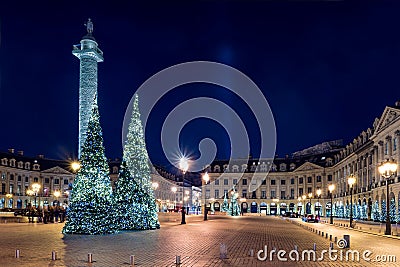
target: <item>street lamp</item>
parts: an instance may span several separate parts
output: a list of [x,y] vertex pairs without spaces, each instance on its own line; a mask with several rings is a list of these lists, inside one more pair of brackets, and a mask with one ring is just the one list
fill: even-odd
[[202,177],[204,181],[204,193],[203,191],[204,197],[204,221],[208,220],[207,219],[207,214],[206,197],[206,186],[210,179],[210,178],[207,172],[202,176]]
[[311,204],[312,193],[310,193],[312,192],[308,193],[308,196],[307,194],[309,201],[310,213],[312,213],[311,210],[312,202]]
[[352,173],[348,178],[348,183],[350,190],[351,197],[350,210],[350,227],[353,228],[353,197],[352,199],[353,191],[353,186],[356,182],[356,179]]
[[[302,198],[299,196],[297,200],[298,200],[298,202],[301,202]],[[298,207],[299,203],[297,205],[297,217],[298,215]]]
[[180,168],[183,174],[182,179],[183,188],[182,189],[182,199],[183,201],[181,209],[182,214],[181,223],[182,224],[186,224],[185,217],[185,197],[183,196],[184,184],[185,173],[186,173],[189,167],[188,159],[185,157],[181,157],[180,160],[179,164],[179,168]]
[[389,200],[390,202],[389,191],[389,183],[391,179],[392,176],[396,173],[397,169],[397,164],[394,162],[392,162],[388,159],[386,162],[381,164],[378,168],[379,172],[382,176],[382,177],[386,179],[386,187],[387,191],[386,198],[386,224],[385,235],[391,235],[391,228],[390,213],[389,215],[390,209],[390,205]]
[[305,205],[306,195],[304,195],[302,196],[303,204],[304,204],[303,207],[303,216],[305,217],[306,216],[305,211]]
[[330,224],[333,224],[333,192],[335,188],[335,185],[334,184],[330,184],[328,188],[330,193],[331,201],[330,217]]
[[31,206],[32,208],[31,198],[34,194],[33,190],[29,189],[26,191],[26,193],[29,197],[30,208]]
[[[41,187],[42,186],[38,183],[33,183],[32,185],[32,189],[35,195],[35,206],[37,209],[37,204],[36,199],[39,191]],[[40,202],[40,199],[39,200]]]
[[174,194],[174,211],[176,211],[176,198],[177,186],[176,188],[175,186],[171,188],[171,190]]
[[318,208],[317,213],[318,218],[320,218],[320,208],[321,210],[320,198],[322,191],[321,189],[317,189],[316,192],[318,199],[318,206],[319,204]]

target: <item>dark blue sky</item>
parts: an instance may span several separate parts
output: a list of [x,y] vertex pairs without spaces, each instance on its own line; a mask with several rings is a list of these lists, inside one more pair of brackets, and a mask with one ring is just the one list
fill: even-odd
[[[314,2],[300,3],[237,2],[233,3],[208,1],[197,3],[178,2],[142,4],[89,4],[85,1],[51,1],[45,4],[10,6],[0,4],[1,33],[0,56],[0,150],[12,147],[29,155],[44,154],[49,157],[62,158],[77,154],[79,62],[71,53],[73,44],[78,44],[85,31],[83,24],[89,16],[94,21],[94,35],[104,53],[105,61],[99,64],[99,105],[107,156],[111,158],[122,156],[121,131],[124,112],[135,90],[154,73],[175,64],[197,60],[215,61],[227,64],[245,73],[261,88],[272,109],[277,129],[277,154],[282,156],[321,142],[342,138],[347,142],[372,125],[374,118],[380,115],[386,105],[393,105],[396,100],[400,100],[399,86],[400,38],[400,4],[395,1],[382,3]],[[163,117],[181,101],[199,95],[212,95],[231,105],[248,121],[253,150],[257,151],[258,131],[252,131],[254,122],[248,110],[226,91],[210,86],[180,87],[160,103],[154,116],[154,125],[147,129],[148,149],[153,162],[165,163],[160,153],[159,131]],[[226,158],[230,154],[225,131],[215,123],[198,120],[188,125],[181,134],[182,147],[196,154],[198,141],[206,136],[215,139],[219,149],[218,158]],[[209,131],[199,131],[200,127]]]

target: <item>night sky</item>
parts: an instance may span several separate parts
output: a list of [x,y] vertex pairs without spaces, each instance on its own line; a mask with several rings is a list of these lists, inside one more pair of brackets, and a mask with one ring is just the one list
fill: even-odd
[[[336,1],[328,2],[236,2],[232,3],[207,1],[195,3],[176,2],[143,4],[90,5],[88,1],[52,1],[45,4],[0,4],[1,26],[0,63],[0,150],[14,148],[32,156],[43,153],[46,157],[63,159],[77,156],[78,122],[79,60],[71,54],[72,45],[77,44],[86,32],[84,22],[90,17],[94,23],[94,35],[104,53],[105,62],[99,64],[98,99],[107,157],[114,158],[122,156],[121,133],[124,113],[133,94],[142,83],[158,71],[176,64],[196,60],[214,61],[230,65],[248,75],[263,92],[274,114],[277,134],[277,155],[282,156],[324,141],[344,139],[345,144],[372,125],[375,118],[381,115],[385,106],[400,100],[399,86],[400,38],[400,4],[395,1],[361,3]],[[153,163],[167,164],[160,151],[160,132],[162,121],[174,106],[187,99],[201,95],[212,96],[228,104],[240,114],[248,127],[253,153],[257,154],[259,135],[251,115],[244,105],[224,88],[200,84],[180,87],[160,101],[151,118],[151,123],[146,130],[148,150]],[[205,137],[213,138],[218,146],[217,158],[229,158],[229,145],[226,132],[215,123],[200,119],[190,123],[184,128],[180,137],[182,149],[196,157],[198,141]]]

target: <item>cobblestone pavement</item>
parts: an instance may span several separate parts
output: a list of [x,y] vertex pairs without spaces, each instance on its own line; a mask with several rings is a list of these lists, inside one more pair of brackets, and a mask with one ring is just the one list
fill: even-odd
[[[285,220],[278,217],[263,216],[259,217],[246,216],[242,217],[210,216],[208,221],[204,222],[198,217],[188,217],[187,225],[181,225],[177,222],[163,222],[160,230],[131,232],[122,232],[117,234],[104,236],[79,236],[70,235],[65,237],[60,233],[63,224],[46,224],[9,223],[0,225],[0,266],[21,266],[34,267],[50,266],[99,267],[130,266],[129,261],[130,254],[135,256],[135,266],[175,266],[175,255],[181,255],[181,266],[313,266],[400,266],[400,263],[388,263],[379,265],[375,262],[331,261],[327,254],[324,260],[319,262],[305,261],[292,261],[288,257],[289,252],[297,246],[301,258],[301,251],[312,249],[315,242],[317,251],[317,259],[321,254],[321,249],[329,249],[330,240],[308,229],[310,226],[317,231],[331,232],[336,236],[341,236],[349,230],[322,224],[309,224],[303,223],[298,220]],[[398,250],[400,240],[382,237],[355,231],[351,231],[351,249],[369,249],[375,254],[394,254],[390,250]],[[257,252],[266,245],[269,253],[273,248],[287,250],[287,262],[279,262],[275,253],[272,261],[268,260],[264,261],[257,260]],[[227,244],[227,259],[220,259],[220,243]],[[51,261],[51,250],[57,251],[57,261]],[[87,261],[87,253],[92,253],[94,262],[90,264]],[[20,249],[21,257],[15,260],[14,254],[16,249]],[[253,249],[253,257],[249,254]],[[396,258],[400,260],[400,255]]]

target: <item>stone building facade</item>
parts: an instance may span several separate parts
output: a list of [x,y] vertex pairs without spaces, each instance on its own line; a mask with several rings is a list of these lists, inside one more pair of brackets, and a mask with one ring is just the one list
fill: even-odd
[[[232,192],[237,192],[243,212],[247,212],[271,214],[281,214],[291,212],[320,214],[322,216],[330,215],[332,206],[333,216],[348,217],[350,212],[351,194],[347,180],[350,175],[354,175],[357,181],[353,187],[353,217],[358,219],[384,221],[386,214],[386,180],[382,178],[378,171],[378,166],[388,159],[400,163],[400,102],[394,106],[387,106],[380,117],[376,119],[371,127],[364,131],[349,144],[343,146],[337,141],[324,143],[294,154],[290,157],[270,159],[250,159],[223,161],[215,161],[204,170],[210,176],[210,182],[205,185],[203,180],[203,201],[212,204],[215,210],[219,210],[226,193],[228,198]],[[400,207],[400,178],[396,173],[389,182],[390,210],[392,221],[399,221]],[[332,183],[335,187],[332,197],[333,205],[328,187]],[[317,196],[318,188],[321,194]]]

